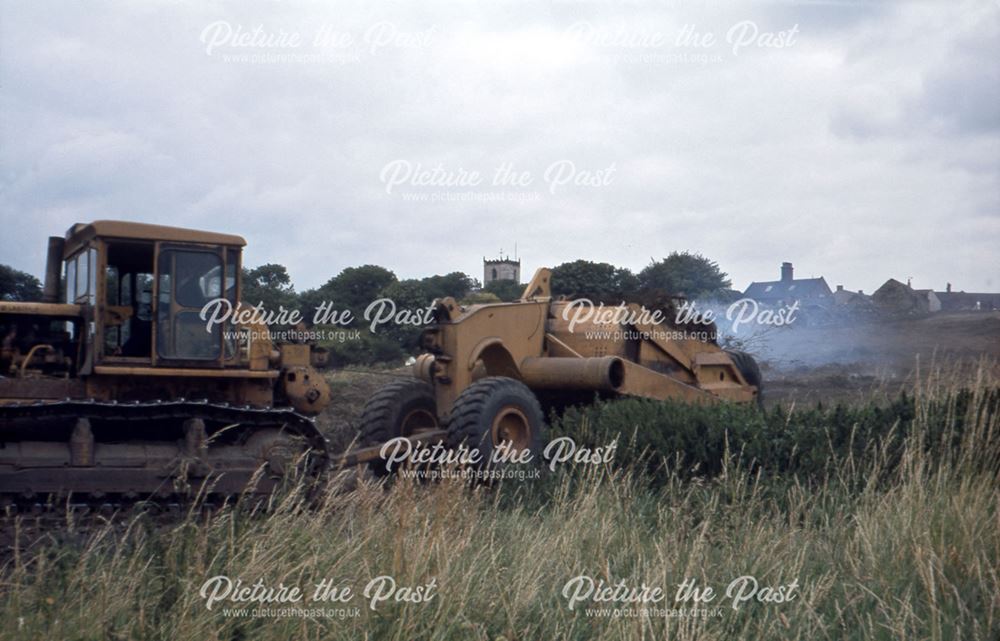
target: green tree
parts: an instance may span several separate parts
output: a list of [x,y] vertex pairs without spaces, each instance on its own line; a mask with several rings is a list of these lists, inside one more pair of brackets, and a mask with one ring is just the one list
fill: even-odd
[[300,292],[298,299],[298,307],[301,316],[307,324],[312,325],[314,317],[319,307],[326,298],[321,287]]
[[616,303],[632,298],[638,288],[638,279],[629,269],[616,267],[608,263],[598,263],[581,259],[561,264],[552,269],[551,285],[553,296],[563,295],[573,298],[586,298],[595,302]]
[[40,301],[42,296],[42,287],[38,279],[32,275],[9,266],[0,264],[0,300],[9,301]]
[[[337,310],[350,309],[355,319],[353,325],[361,330],[361,338],[341,344],[327,344],[335,364],[354,364],[397,363],[417,351],[418,341],[425,326],[412,323],[424,319],[424,312],[434,300],[448,296],[462,299],[476,285],[475,281],[464,273],[456,272],[417,279],[398,280],[393,273],[380,267],[370,265],[357,268],[348,268],[321,288],[304,292],[300,297],[300,305],[312,308],[324,301],[330,301]],[[392,313],[393,309],[398,316],[380,324],[371,332],[372,319],[364,319],[365,310],[376,300],[389,299],[373,310],[373,314]],[[379,289],[373,287],[378,284],[384,284]]]
[[[395,282],[389,285],[380,292],[380,297],[390,299],[398,312],[407,312],[423,314],[434,300],[450,296],[457,299],[463,299],[476,282],[462,272],[453,272],[443,276],[437,275],[420,279],[407,279]],[[425,326],[407,323],[405,317],[402,323],[393,322],[380,327],[377,332],[393,337],[404,351],[413,351]]]
[[494,294],[483,291],[471,293],[459,301],[463,305],[488,304],[493,304],[502,302],[500,298]]
[[[406,279],[391,284],[382,290],[380,297],[392,300],[392,306],[387,306],[386,309],[395,308],[397,314],[415,314],[427,308],[436,297],[432,291],[427,285],[427,279]],[[414,325],[407,322],[412,316],[400,317],[400,322],[394,320],[379,326],[377,330],[377,334],[390,336],[398,343],[400,347],[408,352],[414,351],[417,346],[419,337],[424,328],[424,325]]]
[[476,284],[476,281],[467,275],[461,272],[453,272],[445,275],[437,275],[428,277],[421,279],[421,284],[433,301],[436,298],[452,297],[458,299],[465,297],[473,288]]
[[280,291],[293,291],[290,277],[285,266],[278,264],[270,263],[259,266],[248,271],[247,275],[253,285],[259,287],[267,289],[272,289]]
[[496,296],[502,301],[508,302],[518,300],[522,294],[526,286],[525,284],[520,284],[513,280],[505,279],[507,280],[500,280],[492,281],[482,288],[481,292],[492,294]]
[[376,299],[384,288],[398,280],[393,272],[383,267],[375,265],[365,265],[358,267],[348,267],[330,281],[327,286],[337,302],[341,302],[346,307],[355,308],[359,307],[363,309]]
[[364,266],[346,268],[319,288],[303,292],[299,299],[299,308],[305,321],[311,322],[318,306],[324,302],[330,302],[336,311],[350,310],[354,318],[354,325],[360,327],[365,309],[374,301],[381,297],[380,291],[398,280],[395,274],[386,268],[375,265],[362,265]]
[[259,266],[252,269],[243,268],[242,295],[242,302],[252,306],[262,303],[265,310],[277,313],[282,306],[287,310],[296,309],[298,304],[298,298],[291,283],[291,279],[284,266],[272,263]]
[[673,252],[664,259],[652,263],[641,271],[638,276],[640,288],[647,291],[661,291],[673,296],[682,296],[690,299],[718,294],[731,288],[731,282],[726,273],[722,271],[717,263],[699,254],[686,252]]

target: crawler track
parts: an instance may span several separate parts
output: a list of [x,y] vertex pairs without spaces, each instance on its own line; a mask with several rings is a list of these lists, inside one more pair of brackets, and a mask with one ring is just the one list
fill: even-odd
[[[196,492],[204,485],[214,497],[241,494],[253,480],[255,493],[268,494],[281,479],[284,470],[269,458],[271,452],[294,442],[299,451],[309,451],[304,461],[308,475],[323,476],[331,464],[327,441],[311,419],[286,408],[261,408],[182,399],[169,401],[119,403],[90,400],[71,400],[0,406],[0,505],[15,508],[52,502],[45,497],[77,497],[73,500],[98,506],[119,501],[168,500]],[[88,454],[83,464],[71,455],[73,429],[83,418],[93,429],[93,438],[85,448]],[[204,427],[204,442],[185,445],[184,424],[198,420]],[[260,469],[266,464],[270,465],[263,475]]]

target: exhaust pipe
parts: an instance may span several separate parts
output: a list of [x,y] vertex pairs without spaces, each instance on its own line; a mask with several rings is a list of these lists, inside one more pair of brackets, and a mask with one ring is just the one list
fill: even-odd
[[582,390],[616,392],[623,386],[625,377],[625,367],[621,358],[612,356],[586,358],[566,357],[528,357],[521,362],[520,371],[523,382],[530,387],[542,389]]
[[62,263],[62,258],[65,242],[62,237],[54,236],[49,237],[42,301],[46,303],[60,303]]

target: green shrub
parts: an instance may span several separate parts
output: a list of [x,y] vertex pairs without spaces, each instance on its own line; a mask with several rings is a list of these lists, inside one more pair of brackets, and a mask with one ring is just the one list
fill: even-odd
[[321,345],[329,350],[329,366],[340,367],[361,364],[367,365],[391,363],[399,365],[405,360],[407,353],[393,337],[386,335],[373,334],[366,329],[362,329],[359,338],[353,338],[342,342],[338,341],[321,341]]
[[837,406],[790,410],[781,406],[765,412],[751,406],[730,404],[694,405],[679,402],[630,399],[598,402],[592,405],[571,408],[553,421],[552,436],[572,436],[581,447],[601,447],[616,439],[619,443],[614,465],[645,470],[655,482],[662,482],[672,473],[683,477],[719,475],[726,456],[733,456],[752,471],[770,475],[792,475],[821,480],[834,473],[843,473],[844,464],[859,466],[878,458],[883,474],[891,474],[899,462],[906,438],[919,431],[926,451],[933,457],[946,455],[958,444],[969,422],[988,422],[1000,412],[1000,391],[994,390],[976,395],[964,389],[918,403],[912,395],[903,394],[887,405]]

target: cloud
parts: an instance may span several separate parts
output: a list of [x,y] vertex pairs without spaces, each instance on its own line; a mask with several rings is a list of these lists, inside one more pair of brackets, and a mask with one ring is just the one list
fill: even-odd
[[[247,264],[286,263],[299,289],[317,286],[346,266],[376,262],[406,277],[461,270],[479,277],[482,257],[518,246],[526,270],[582,257],[638,268],[674,250],[698,250],[718,261],[738,286],[773,277],[779,263],[791,259],[799,271],[869,291],[890,276],[911,276],[921,286],[942,287],[946,280],[968,291],[998,285],[983,267],[993,263],[998,230],[998,7],[972,2],[958,10],[929,3],[854,3],[660,4],[572,3],[526,12],[520,4],[470,5],[450,1],[420,6],[373,3],[357,10],[317,3],[231,3],[68,6],[55,13],[45,4],[6,6],[0,29],[0,212],[0,261],[40,274],[46,236],[63,232],[77,220],[123,218],[240,233],[248,238]],[[408,187],[387,194],[379,173],[394,160],[482,173],[486,184],[473,188]],[[563,159],[585,173],[614,168],[614,179],[602,186],[568,185],[551,195],[544,171]],[[489,184],[501,165],[532,176],[527,188]],[[749,20],[756,36],[734,52],[730,32]],[[216,23],[224,23],[233,35],[207,49]],[[962,252],[936,248],[943,236]],[[407,200],[403,192],[429,195],[427,200]]]

